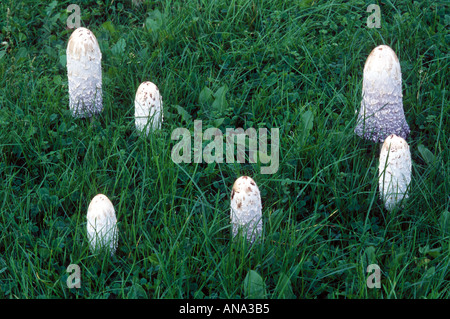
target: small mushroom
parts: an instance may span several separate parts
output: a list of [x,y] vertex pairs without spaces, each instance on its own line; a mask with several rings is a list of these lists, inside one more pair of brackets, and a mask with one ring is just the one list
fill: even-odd
[[366,61],[364,67],[361,108],[359,112],[355,129],[355,133],[359,136],[375,142],[383,142],[388,135],[393,134],[406,139],[410,132],[410,130],[405,118],[402,99],[402,78],[400,64],[395,52],[388,46],[384,45],[380,45],[373,49]]
[[96,252],[105,249],[109,249],[112,256],[115,252],[118,244],[118,234],[117,221],[113,205],[107,196],[98,193],[91,201],[88,208],[87,217],[87,234],[90,246],[92,252]]
[[409,146],[405,140],[401,137],[392,134],[387,137],[382,146],[379,161],[379,188],[381,197],[387,210],[392,211],[404,198],[408,198],[408,189],[411,179],[411,156]]
[[67,60],[67,67],[69,94],[69,106],[74,117],[90,117],[101,112],[103,107],[102,100],[102,78],[101,61],[102,55],[95,35],[88,29],[81,27],[74,30],[69,39],[66,52]]
[[141,132],[145,131],[145,135],[149,134],[150,130],[154,131],[155,130],[160,129],[163,121],[163,107],[162,98],[159,91],[158,87],[152,82],[147,81],[140,84],[136,93],[135,98],[135,121],[136,129]]
[[138,7],[145,1],[143,0],[132,0],[132,4],[137,7]]
[[234,183],[231,194],[231,210],[230,214],[231,220],[233,238],[239,233],[240,229],[246,237],[246,239],[252,243],[261,236],[262,230],[262,207],[260,193],[258,187],[252,178],[245,176],[241,176]]

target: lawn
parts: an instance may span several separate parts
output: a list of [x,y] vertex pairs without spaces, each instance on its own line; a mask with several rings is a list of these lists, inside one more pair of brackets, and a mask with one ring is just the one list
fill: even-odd
[[[0,5],[0,298],[293,298],[304,299],[327,298],[450,298],[450,104],[448,100],[450,6],[444,1],[320,1],[246,0],[146,1],[138,7],[130,1],[78,1],[81,26],[88,28],[96,35],[102,52],[103,111],[94,118],[74,118],[70,112],[65,48],[73,29],[68,28],[68,6],[76,1],[4,1]],[[403,82],[403,108],[412,134],[407,138],[412,156],[412,179],[407,200],[391,212],[385,210],[378,188],[378,164],[381,145],[355,136],[354,130],[360,105],[364,63],[374,46],[388,44],[400,59]],[[194,132],[194,121],[202,121],[202,129],[217,128],[225,134],[227,128],[279,130],[279,164],[274,174],[261,174],[263,157],[256,162],[175,163],[171,153],[177,142],[170,137],[177,127]],[[233,241],[230,222],[230,195],[234,181],[241,175],[252,176],[261,191],[263,223],[262,239],[251,246],[240,236]],[[97,193],[106,194],[114,205],[118,221],[119,244],[115,255],[91,253],[86,236],[86,216],[88,204]],[[146,137],[137,133],[134,122],[134,97],[140,82],[151,81],[159,87],[164,104],[163,128]],[[381,28],[367,27],[368,5],[379,4]],[[370,288],[369,264],[380,270],[380,288]],[[71,277],[70,264],[80,268],[80,287],[68,288]]]

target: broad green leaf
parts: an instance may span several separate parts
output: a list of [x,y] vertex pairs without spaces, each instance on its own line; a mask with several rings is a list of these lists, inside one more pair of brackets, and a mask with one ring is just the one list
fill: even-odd
[[159,261],[156,254],[151,254],[148,258],[151,264],[154,265],[159,265]]
[[199,103],[204,104],[210,105],[214,100],[214,94],[212,90],[205,86],[202,90],[199,95]]
[[163,23],[163,16],[159,10],[157,9],[149,13],[149,17],[146,20],[145,25],[148,31],[151,32],[155,32],[159,30],[162,27]]
[[424,247],[419,247],[419,253],[424,254],[426,254],[427,253],[429,249],[429,245],[425,245]]
[[416,294],[419,296],[426,295],[427,291],[429,291],[431,283],[436,272],[435,266],[431,266],[433,267],[428,268],[421,279],[417,282],[417,290]]
[[442,247],[438,247],[438,248],[431,249],[427,252],[429,256],[432,256],[430,257],[436,258],[441,255],[441,251]]
[[302,114],[302,118],[303,124],[307,133],[308,135],[309,133],[309,132],[313,127],[313,123],[314,117],[312,112],[309,110]]
[[133,284],[129,289],[127,296],[128,299],[146,299],[148,298],[146,293],[144,289],[141,285],[137,283],[133,283]]
[[429,245],[425,245],[424,247],[419,247],[419,253],[426,255],[428,255],[434,258],[438,257],[441,253],[441,251],[442,247],[435,248],[431,249],[430,250]]
[[46,11],[46,13],[49,17],[52,12],[57,6],[58,5],[58,1],[53,1],[47,6]]
[[211,106],[212,106],[213,109],[219,111],[224,111],[226,110],[228,106],[228,102],[226,98],[226,94],[228,91],[228,87],[225,85],[221,87],[214,93],[214,97],[215,99]]
[[223,122],[225,119],[226,118],[220,118],[215,120],[214,119],[214,123],[215,127],[220,127],[220,126]]
[[175,105],[175,107],[179,115],[181,115],[183,121],[188,122],[191,118],[192,117],[184,108],[179,105]]
[[27,39],[26,35],[20,32],[19,35],[19,42],[26,41],[26,37]]
[[106,22],[101,25],[103,29],[104,29],[111,35],[113,35],[116,31],[114,26],[112,22],[110,21],[108,21]]
[[65,54],[63,54],[59,57],[59,61],[61,65],[61,66],[65,68],[67,63],[67,58]]
[[60,75],[56,75],[53,79],[53,81],[56,85],[60,86],[58,85],[61,85],[62,81],[62,79]]
[[364,257],[366,258],[367,264],[366,266],[376,263],[376,257],[375,248],[372,246],[370,246],[366,248],[364,252]]
[[245,277],[243,285],[244,285],[244,294],[246,298],[251,299],[261,299],[265,298],[265,284],[263,279],[256,271],[252,270],[250,270]]
[[19,62],[26,59],[28,54],[28,52],[27,48],[24,47],[20,47],[15,57],[17,61],[18,62]]
[[278,282],[275,288],[275,292],[276,292],[275,296],[278,298],[283,299],[295,299],[296,297],[293,292],[292,288],[291,281],[287,275],[282,272],[279,276]]
[[422,144],[421,143],[418,147],[418,151],[419,151],[424,161],[429,165],[431,165],[436,162],[437,158],[431,151]]
[[54,113],[53,112],[51,116],[50,114],[50,122],[52,122],[58,118],[58,114]]
[[434,266],[433,266],[429,268],[428,268],[423,277],[424,279],[428,278],[431,279],[435,274],[436,270]]
[[123,56],[125,49],[126,45],[126,41],[122,38],[120,38],[115,45],[111,48],[111,52],[116,56]]

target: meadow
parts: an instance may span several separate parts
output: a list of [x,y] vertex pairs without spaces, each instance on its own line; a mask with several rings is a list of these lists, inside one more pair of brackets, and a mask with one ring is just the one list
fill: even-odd
[[[130,1],[4,1],[0,5],[0,299],[73,298],[238,298],[349,299],[450,298],[450,106],[448,102],[450,5],[444,1],[322,1],[244,0],[146,1],[137,7]],[[408,137],[413,165],[408,199],[391,213],[385,210],[378,191],[378,159],[381,146],[353,134],[360,103],[364,62],[374,46],[388,44],[399,57],[403,79],[403,107],[412,134]],[[170,134],[179,127],[194,131],[194,120],[201,120],[204,128],[254,128],[279,129],[279,167],[274,174],[261,174],[262,163],[175,163],[170,156],[175,143]],[[103,87],[103,112],[92,119],[73,119],[69,107],[65,46],[73,29],[67,27],[71,2],[80,5],[81,25],[96,34],[102,53]],[[263,222],[262,241],[251,246],[241,238],[232,241],[230,221],[230,195],[233,182],[241,175],[252,176],[261,191]],[[114,256],[91,253],[86,236],[86,212],[90,201],[98,192],[107,195],[115,207],[119,230],[119,246]],[[165,107],[163,128],[145,137],[136,132],[134,121],[134,97],[140,82],[151,81],[159,87]],[[368,28],[366,8],[373,3],[380,5],[381,28]],[[77,265],[81,273],[80,288],[68,288],[68,266]],[[382,287],[369,288],[367,266],[378,265]]]

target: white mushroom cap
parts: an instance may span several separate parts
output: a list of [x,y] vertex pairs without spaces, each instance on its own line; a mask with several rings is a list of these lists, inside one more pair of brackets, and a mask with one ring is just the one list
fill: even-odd
[[74,30],[69,39],[66,52],[67,60],[67,66],[69,93],[69,106],[72,112],[75,117],[89,117],[95,114],[100,113],[103,107],[102,100],[102,80],[101,61],[102,55],[95,35],[88,29],[81,27]]
[[91,201],[88,208],[87,217],[87,234],[91,250],[94,252],[104,249],[110,249],[111,255],[114,254],[118,243],[118,234],[117,221],[113,205],[107,196],[98,193]]
[[364,69],[361,107],[358,116],[357,125],[354,132],[359,136],[377,142],[383,142],[388,135],[394,134],[406,139],[409,134],[410,130],[405,118],[402,100],[402,78],[400,64],[396,54],[389,46],[381,45],[373,49],[366,61]]
[[147,81],[140,84],[136,93],[135,100],[135,123],[137,130],[141,132],[145,130],[145,135],[148,135],[149,131],[152,130],[160,129],[163,121],[163,104],[159,89],[154,83]]
[[408,198],[407,190],[411,180],[411,156],[409,146],[403,138],[402,138],[393,134],[386,138],[382,146],[379,161],[379,188],[381,197],[387,210],[390,211],[401,202],[403,198]]
[[258,238],[259,238],[262,232],[262,207],[260,193],[258,187],[252,178],[245,176],[240,176],[235,182],[231,194],[231,210],[230,214],[231,220],[233,238],[237,235],[241,228],[246,237],[246,239],[252,243]]

